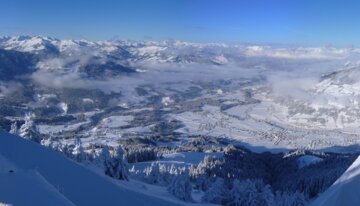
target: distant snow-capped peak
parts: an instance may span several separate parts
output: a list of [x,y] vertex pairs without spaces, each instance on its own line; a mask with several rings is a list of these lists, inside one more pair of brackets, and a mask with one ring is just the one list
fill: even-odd
[[176,40],[156,41],[125,41],[115,40],[99,41],[77,40],[64,40],[43,36],[19,36],[9,37],[0,37],[0,48],[8,50],[14,50],[23,52],[51,54],[69,56],[79,53],[97,52],[106,55],[111,55],[116,58],[126,58],[131,61],[146,60],[165,62],[182,62],[187,63],[191,62],[204,63],[226,64],[234,58],[249,57],[281,58],[294,60],[299,59],[344,59],[353,56],[359,56],[360,50],[352,48],[318,47],[306,47],[259,45],[248,45],[242,44],[230,45],[218,43],[194,43]]
[[5,39],[1,42],[1,46],[5,49],[10,50],[15,50],[25,52],[36,52],[47,49],[52,49],[56,48],[55,45],[60,40],[54,38],[38,36],[30,37],[32,36],[16,36]]

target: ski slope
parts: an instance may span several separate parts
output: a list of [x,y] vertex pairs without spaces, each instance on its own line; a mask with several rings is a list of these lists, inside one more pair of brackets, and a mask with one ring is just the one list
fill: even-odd
[[43,147],[38,144],[4,132],[0,130],[0,202],[12,204],[17,206],[26,205],[76,205],[80,206],[103,205],[109,206],[114,205],[172,205],[169,202],[120,187],[107,177],[99,175],[89,170],[75,162],[47,148]]

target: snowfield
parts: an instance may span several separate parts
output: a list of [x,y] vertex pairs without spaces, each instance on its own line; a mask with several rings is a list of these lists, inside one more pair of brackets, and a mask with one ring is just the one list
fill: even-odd
[[41,146],[35,143],[1,131],[0,134],[0,156],[1,164],[7,169],[2,169],[0,176],[0,200],[10,204],[19,205],[29,205],[29,201],[33,205],[121,205],[125,204],[138,205],[169,205],[170,203],[163,200],[125,189],[116,185],[108,177],[97,174],[55,152]]

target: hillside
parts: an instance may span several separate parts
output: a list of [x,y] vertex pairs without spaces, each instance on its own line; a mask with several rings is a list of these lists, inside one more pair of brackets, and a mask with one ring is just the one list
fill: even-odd
[[360,205],[360,197],[357,192],[360,186],[360,156],[354,162],[338,180],[328,189],[315,200],[311,205],[314,206],[339,206],[343,205],[350,206],[355,206]]
[[33,142],[25,140],[19,137],[0,131],[0,202],[10,203],[16,205],[84,205],[88,206],[93,205],[149,205],[170,205],[164,201],[138,193],[121,188],[112,183],[107,177],[103,177],[96,174],[80,165],[53,151],[43,147]]

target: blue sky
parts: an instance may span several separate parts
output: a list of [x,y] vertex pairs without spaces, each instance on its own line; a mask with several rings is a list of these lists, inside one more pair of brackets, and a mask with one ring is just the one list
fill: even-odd
[[0,35],[32,34],[37,35],[47,35],[62,38],[84,38],[97,40],[118,38],[125,39],[177,39],[198,42],[220,42],[275,43],[313,45],[360,46],[360,1],[352,0],[232,0],[0,0]]

